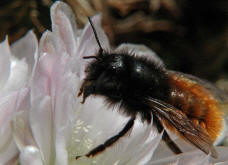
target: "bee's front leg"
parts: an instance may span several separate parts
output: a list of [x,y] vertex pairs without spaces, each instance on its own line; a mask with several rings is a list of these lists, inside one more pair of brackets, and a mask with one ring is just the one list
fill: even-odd
[[79,92],[77,96],[80,97],[82,95],[83,98],[81,103],[84,104],[86,99],[89,95],[94,94],[95,90],[95,82],[90,80],[85,79],[80,88]]

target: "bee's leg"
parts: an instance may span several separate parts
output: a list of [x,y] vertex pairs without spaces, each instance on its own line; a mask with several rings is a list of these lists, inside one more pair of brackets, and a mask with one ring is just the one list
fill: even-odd
[[162,138],[166,143],[168,146],[172,151],[173,152],[176,154],[178,154],[182,153],[181,149],[177,146],[177,144],[173,141],[172,140],[169,136],[167,132],[164,130],[163,137]]
[[84,81],[81,86],[79,91],[77,95],[77,97],[80,97],[82,94],[84,90],[85,84],[86,86],[86,81]]
[[80,88],[79,92],[77,96],[79,97],[79,96],[83,95],[83,99],[81,103],[84,104],[85,101],[88,96],[94,92],[94,81],[85,79]]
[[[89,152],[85,155],[83,155],[83,156],[90,157],[94,156],[99,153],[103,152],[106,148],[112,145],[116,142],[122,137],[133,127],[135,119],[135,117],[132,117],[127,123],[123,129],[116,135],[112,137],[107,140],[102,144],[96,147]],[[80,158],[81,157],[83,157],[81,156],[76,156],[75,158],[76,160]]]
[[162,139],[172,151],[173,153],[178,154],[182,153],[181,149],[179,148],[175,142],[171,139],[166,131],[160,122],[154,114],[153,118],[154,116],[154,123],[156,124],[158,131],[158,132],[162,133],[160,132],[164,131],[162,137]]

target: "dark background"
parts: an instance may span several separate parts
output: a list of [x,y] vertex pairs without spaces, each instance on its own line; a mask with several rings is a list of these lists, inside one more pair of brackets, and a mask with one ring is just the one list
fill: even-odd
[[[102,11],[103,15],[103,26],[109,37],[113,46],[117,45],[123,42],[127,42],[144,44],[153,49],[165,62],[169,69],[177,70],[195,75],[208,80],[216,82],[222,82],[223,87],[227,85],[226,80],[228,76],[228,0],[136,0],[64,0],[74,9],[79,27],[83,27],[87,20],[87,16],[91,16]],[[39,38],[46,29],[50,29],[50,20],[49,9],[54,0],[0,0],[0,41],[4,40],[6,34],[8,34],[11,43],[23,36],[29,29],[33,29]]]

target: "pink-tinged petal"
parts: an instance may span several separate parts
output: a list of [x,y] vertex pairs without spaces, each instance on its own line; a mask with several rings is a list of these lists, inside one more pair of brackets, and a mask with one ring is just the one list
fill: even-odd
[[[83,30],[81,37],[79,40],[79,45],[77,49],[77,53],[74,60],[73,61],[77,63],[75,65],[76,73],[81,76],[80,77],[81,81],[84,77],[84,71],[86,66],[90,60],[86,60],[82,58],[85,56],[89,56],[96,55],[98,52],[99,48],[90,24],[88,22]],[[101,27],[101,15],[97,15],[92,18],[92,21],[97,32],[99,40],[103,49],[109,51],[110,49],[109,41],[106,35]]]
[[227,154],[228,152],[228,147],[226,146],[218,146],[217,148],[216,146],[216,150],[218,153],[218,158],[216,159],[213,158],[212,161],[214,163],[227,162],[228,160]]
[[52,32],[47,32],[41,37],[40,48],[40,57],[33,75],[32,86],[32,102],[38,98],[44,96],[50,96],[50,104],[51,108],[49,110],[53,116],[49,121],[53,124],[52,127],[53,131],[52,134],[56,139],[52,139],[53,144],[50,150],[55,148],[56,155],[62,155],[60,156],[56,156],[56,160],[57,164],[67,164],[67,154],[64,157],[62,153],[66,153],[66,142],[70,135],[71,129],[72,131],[71,123],[73,116],[73,109],[71,104],[75,101],[76,88],[74,89],[75,82],[74,80],[75,75],[71,73],[67,64],[66,63],[69,57],[63,50],[59,49],[61,51],[59,52],[55,49],[62,46],[58,46],[58,43],[53,39],[56,39]]
[[76,96],[76,89],[73,87],[77,86],[73,84],[75,84],[74,75],[63,74],[58,82],[58,87],[56,90],[56,96],[55,113],[55,126],[56,138],[55,142],[56,150],[56,160],[57,164],[62,165],[66,164],[67,165],[68,156],[67,151],[66,149],[71,137],[72,131],[73,122],[75,117],[74,115],[74,111]]
[[[150,134],[147,136],[147,140],[143,141],[140,142],[144,144],[139,144],[142,146],[136,147],[140,149],[136,152],[138,153],[135,152],[135,154],[130,156],[132,158],[127,165],[136,165],[134,164],[140,165],[144,165],[150,160],[153,155],[155,150],[156,150],[158,145],[159,145],[162,135],[163,134],[160,134],[158,135],[156,128],[152,128],[154,129],[151,129]],[[132,144],[130,145],[135,145],[133,144]],[[133,147],[132,150],[134,150]],[[145,133],[144,134],[145,136]]]
[[51,98],[48,96],[43,96],[37,97],[32,101],[30,115],[30,122],[33,135],[37,145],[39,148],[41,152],[42,158],[44,160],[45,164],[47,164],[52,160],[50,160],[53,156],[54,152],[53,151],[53,138],[54,134],[53,129],[53,116],[51,104]]
[[[77,88],[76,84],[77,80],[74,74],[72,74],[67,64],[69,57],[62,49],[60,52],[56,51],[56,47],[59,44],[53,41],[54,38],[53,33],[47,32],[43,36],[41,42],[41,51],[40,49],[41,54],[45,54],[44,56],[42,55],[37,65],[36,74],[34,74],[34,86],[38,87],[36,91],[32,96],[39,95],[42,93],[51,96],[51,101],[53,116],[52,121],[54,125],[53,126],[55,137],[56,139],[54,140],[56,149],[56,155],[62,155],[60,156],[56,156],[56,164],[63,164],[67,163],[67,155],[63,156],[63,153],[66,153],[66,144],[70,136],[72,128],[73,109],[73,105],[75,101],[76,92]],[[39,85],[44,84],[41,86]],[[44,88],[42,87],[47,86]]]
[[19,153],[17,147],[14,142],[15,141],[11,141],[8,145],[7,149],[6,147],[5,150],[0,151],[0,164],[3,165],[16,165],[18,163],[18,159]]
[[48,31],[45,31],[42,35],[41,40],[40,38],[39,48],[39,52],[41,56],[47,54],[54,54],[59,50],[55,50],[59,48],[58,47],[55,43],[55,39],[56,41],[57,39],[55,35],[53,35],[53,33],[47,30]]
[[155,52],[154,52],[150,49],[144,45],[132,44],[128,43],[124,43],[124,44],[119,45],[116,50],[118,52],[124,53],[128,53],[129,55],[133,55],[140,56],[144,57],[149,60],[152,61],[161,66],[164,66],[164,64],[162,60],[157,56]]
[[33,65],[34,65],[34,61],[36,56],[37,56],[38,52],[38,42],[36,36],[32,30],[30,30],[26,35],[19,40],[12,44],[11,48],[12,54],[16,56],[16,58],[21,59],[25,59],[25,60],[29,67],[29,75],[31,74]]
[[28,64],[26,63],[24,59],[19,60],[13,56],[11,56],[10,74],[7,81],[1,91],[0,96],[6,95],[6,94],[14,91],[19,90],[23,87],[28,84],[28,80],[30,77],[31,72],[30,72],[28,68]]
[[[69,142],[71,135],[72,127],[72,123],[74,118],[73,109],[75,102],[76,92],[79,87],[78,78],[71,72],[71,66],[76,64],[69,65],[68,61],[69,61],[75,51],[76,46],[76,31],[76,27],[72,13],[71,9],[67,6],[61,2],[57,2],[52,8],[51,12],[53,24],[52,23],[53,32],[48,35],[44,37],[41,47],[46,47],[46,45],[53,45],[48,47],[54,48],[55,52],[50,49],[43,49],[47,55],[52,54],[57,57],[50,56],[52,61],[54,61],[50,71],[50,84],[49,88],[52,99],[53,115],[54,128],[55,138],[56,160],[56,164],[67,164],[68,160],[67,146]],[[75,35],[72,35],[73,32]]]
[[0,88],[2,88],[5,84],[8,79],[10,71],[10,58],[11,54],[8,42],[8,38],[7,38],[1,43],[0,44]]
[[20,106],[24,106],[22,105],[24,101],[24,100],[28,93],[28,90],[26,89],[22,89],[22,90],[12,93],[9,95],[1,98],[0,105],[0,140],[1,138],[0,145],[0,151],[5,149],[12,139],[12,132],[10,124],[12,118],[15,113],[20,110]]
[[66,137],[62,134],[61,138],[59,134],[57,135],[58,137],[56,139],[55,150],[56,148],[56,157],[55,161],[56,163],[54,164],[59,165],[68,165],[68,154],[67,150]]
[[62,40],[62,42],[64,45],[66,52],[70,55],[71,55],[75,54],[76,48],[76,33],[77,27],[75,22],[75,18],[73,13],[69,6],[64,3],[59,1],[60,2],[56,2],[51,8],[51,12],[52,28],[53,33],[56,35],[59,40]]
[[59,68],[55,68],[56,74],[55,72],[53,76],[54,82],[52,85],[53,97],[55,99],[53,103],[55,108],[54,125],[56,136],[55,135],[56,156],[56,163],[61,165],[66,164],[67,164],[67,157],[68,159],[67,151],[66,149],[69,142],[71,135],[72,128],[74,117],[75,119],[74,112],[75,103],[76,99],[77,87],[76,83],[78,79],[70,71],[65,71],[63,66],[60,64],[55,66],[62,66],[62,70]]
[[19,150],[22,151],[25,147],[29,145],[36,146],[36,143],[32,134],[32,132],[29,124],[29,115],[28,110],[30,109],[26,109],[26,110],[21,111],[17,113],[16,114],[13,120],[12,124],[13,130],[14,140]]
[[45,165],[47,164],[42,161],[42,157],[40,152],[36,147],[32,146],[26,146],[28,147],[24,148],[20,155],[20,164],[23,165]]
[[40,53],[39,57],[36,61],[35,68],[32,76],[31,85],[31,102],[37,97],[48,95],[50,96],[51,94],[51,85],[52,81],[51,80],[53,69],[53,65],[55,64],[57,56],[55,54],[55,46],[52,41],[52,39],[53,35],[48,31],[44,33],[40,41],[40,47],[39,51]]
[[0,145],[0,163],[5,162],[3,161],[15,162],[15,156],[17,155],[18,151],[18,150],[13,139],[13,135],[10,123],[11,123],[12,118],[15,114],[17,112],[21,110],[21,108],[26,106],[25,100],[28,95],[28,89],[25,88],[10,94],[4,97],[1,97],[0,106],[0,140],[1,138]]
[[178,165],[210,165],[211,161],[210,160],[210,155],[206,155],[206,154],[199,150],[197,150],[190,152],[186,152],[182,154],[172,156],[163,158],[159,160],[153,161],[147,164],[148,165],[168,165],[172,163],[178,163]]

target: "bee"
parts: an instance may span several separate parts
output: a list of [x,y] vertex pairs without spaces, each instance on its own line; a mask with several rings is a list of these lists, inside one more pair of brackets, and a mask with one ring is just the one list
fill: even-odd
[[[211,153],[214,158],[218,156],[213,144],[220,136],[225,128],[224,123],[224,115],[222,109],[222,104],[228,101],[226,94],[221,91],[209,82],[200,79],[194,76],[174,71],[168,70],[163,66],[154,61],[146,59],[144,57],[131,55],[127,53],[108,52],[103,49],[99,41],[98,36],[91,20],[88,18],[98,45],[100,50],[96,55],[82,57],[85,59],[93,59],[88,65],[85,70],[86,76],[81,86],[78,96],[83,96],[82,104],[91,95],[99,95],[104,97],[110,105],[120,104],[122,112],[130,117],[129,121],[119,133],[108,139],[102,144],[96,147],[83,156],[91,157],[103,151],[108,147],[112,145],[132,129],[137,115],[140,115],[142,121],[151,124],[152,118],[155,125],[159,132],[163,132],[162,139],[175,154],[180,154],[182,151],[175,142],[171,139],[166,130],[167,129],[175,133],[183,139],[195,146],[202,151],[207,154]],[[82,156],[76,156],[77,159]]]

